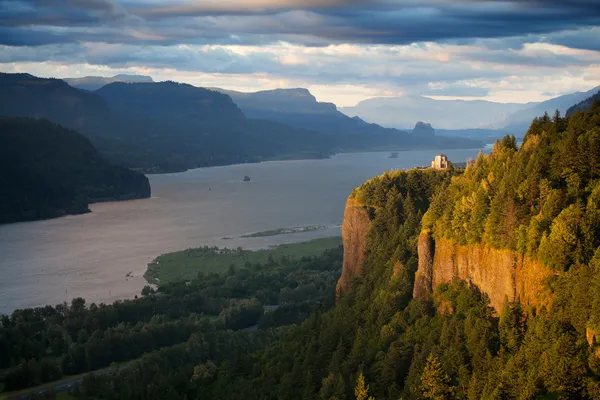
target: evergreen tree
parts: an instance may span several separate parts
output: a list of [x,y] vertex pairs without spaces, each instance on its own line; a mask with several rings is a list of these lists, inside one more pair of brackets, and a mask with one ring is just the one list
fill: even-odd
[[362,372],[360,372],[357,378],[356,385],[354,389],[354,393],[356,398],[356,400],[375,400],[373,397],[369,396],[368,392],[369,390],[369,386],[365,384],[365,381],[364,376]]
[[448,400],[454,398],[454,391],[451,385],[450,379],[442,367],[438,359],[435,355],[431,354],[427,359],[427,362],[424,370],[421,376],[421,393],[424,399],[439,400]]

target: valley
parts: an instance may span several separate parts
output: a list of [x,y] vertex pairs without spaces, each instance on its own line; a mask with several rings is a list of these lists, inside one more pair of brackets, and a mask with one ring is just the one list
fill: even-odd
[[436,0],[231,0],[0,0],[0,400],[600,400],[600,10],[597,0],[548,1]]

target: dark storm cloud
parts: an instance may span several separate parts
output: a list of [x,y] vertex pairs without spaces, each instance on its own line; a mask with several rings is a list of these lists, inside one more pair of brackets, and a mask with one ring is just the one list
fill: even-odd
[[[110,42],[136,44],[210,43],[253,44],[285,40],[308,45],[339,43],[405,44],[423,41],[471,40],[479,38],[500,38],[533,34],[547,34],[584,27],[600,25],[600,4],[595,0],[553,1],[504,1],[384,0],[263,0],[198,1],[183,3],[140,0],[119,1],[112,0],[0,0],[0,44],[23,45],[86,41]],[[36,32],[48,33],[49,38],[42,35],[27,35],[21,30],[37,28]],[[72,28],[87,28],[91,33],[83,33]],[[569,44],[574,39],[566,37],[561,39]],[[111,29],[110,35],[102,28]],[[587,47],[598,44],[588,43]]]

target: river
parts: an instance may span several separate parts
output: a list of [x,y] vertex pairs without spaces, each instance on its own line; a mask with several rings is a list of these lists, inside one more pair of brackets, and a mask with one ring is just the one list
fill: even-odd
[[[17,308],[56,304],[82,296],[89,302],[107,302],[134,297],[146,283],[142,276],[148,262],[162,253],[206,245],[229,247],[260,248],[277,244],[309,240],[314,238],[339,235],[345,201],[351,190],[366,180],[387,170],[428,165],[438,151],[432,151],[400,152],[397,159],[388,158],[390,153],[370,153],[340,154],[324,160],[281,161],[198,169],[181,173],[149,176],[153,195],[150,199],[91,205],[92,213],[49,220],[5,225],[0,226],[0,313],[8,313]],[[265,237],[241,238],[242,235],[274,229],[309,226],[324,225],[322,230]],[[450,160],[461,161],[476,156],[478,150],[449,150],[444,152]],[[245,174],[251,178],[251,182],[241,182]]]

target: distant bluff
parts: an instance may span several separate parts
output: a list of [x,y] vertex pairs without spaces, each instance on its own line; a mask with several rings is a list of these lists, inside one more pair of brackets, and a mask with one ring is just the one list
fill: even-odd
[[431,125],[431,124],[418,121],[412,131],[413,135],[417,135],[421,137],[431,137],[435,136],[435,130]]

